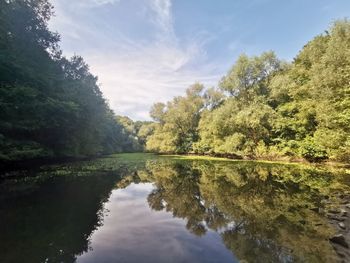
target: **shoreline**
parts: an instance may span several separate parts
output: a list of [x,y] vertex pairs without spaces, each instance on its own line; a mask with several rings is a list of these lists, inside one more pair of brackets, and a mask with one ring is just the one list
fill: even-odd
[[304,159],[296,158],[292,159],[278,158],[274,159],[264,158],[253,158],[241,157],[234,155],[230,155],[226,156],[220,155],[190,154],[163,153],[141,152],[125,152],[123,153],[116,153],[103,155],[72,157],[67,156],[65,157],[40,158],[19,160],[0,160],[0,168],[3,172],[17,170],[21,170],[35,167],[39,167],[43,165],[49,165],[62,164],[70,162],[75,162],[91,160],[108,157],[122,155],[132,155],[149,154],[157,156],[161,156],[174,157],[191,160],[225,161],[238,162],[246,162],[269,163],[273,164],[296,165],[303,165],[315,167],[324,167],[346,169],[350,169],[350,163],[339,162],[335,161],[309,162]]
[[309,162],[303,159],[294,159],[288,160],[282,159],[273,159],[255,158],[257,159],[251,158],[233,158],[211,155],[189,154],[172,154],[154,153],[160,156],[187,157],[188,159],[207,160],[227,161],[242,162],[252,162],[277,164],[294,165],[304,165],[316,167],[325,167],[345,169],[350,168],[350,163],[346,163],[333,161],[313,162]]

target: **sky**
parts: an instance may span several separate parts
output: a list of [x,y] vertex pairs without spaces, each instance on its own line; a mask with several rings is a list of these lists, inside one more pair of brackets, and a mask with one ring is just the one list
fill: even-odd
[[135,120],[149,120],[149,109],[156,102],[165,102],[176,96],[182,95],[191,84],[199,82],[208,87],[217,86],[218,82],[232,66],[240,54],[244,53],[251,56],[260,54],[265,51],[273,50],[283,60],[292,61],[302,47],[315,36],[326,31],[334,20],[350,16],[350,0],[198,0],[51,0],[55,8],[55,14],[49,24],[51,30],[59,32],[61,36],[61,46],[65,56],[81,55],[89,65],[92,73],[98,77],[101,90],[116,114],[128,116]]

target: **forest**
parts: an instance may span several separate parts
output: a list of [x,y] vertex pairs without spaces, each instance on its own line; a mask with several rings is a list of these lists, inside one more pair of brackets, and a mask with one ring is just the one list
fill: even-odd
[[141,136],[146,136],[146,149],[153,152],[166,153],[186,153],[225,156],[234,158],[304,160],[315,162],[327,159],[344,162],[350,162],[350,21],[343,19],[334,22],[329,30],[317,36],[304,46],[292,62],[281,61],[272,50],[257,56],[249,56],[242,54],[216,87],[207,89],[198,82],[187,89],[185,96],[179,96],[168,102],[154,104],[150,113],[154,120],[153,124],[147,124],[148,130],[143,127]]
[[306,44],[291,62],[280,60],[272,50],[257,56],[241,55],[216,87],[207,88],[198,82],[188,88],[185,95],[176,97],[165,103],[155,103],[149,112],[153,121],[134,121],[124,116],[117,116],[110,108],[99,87],[97,77],[92,74],[83,58],[77,55],[70,58],[65,57],[59,45],[61,35],[48,29],[48,22],[53,14],[53,6],[46,0],[27,1],[17,0],[1,0],[0,8],[0,161],[11,161],[29,159],[97,156],[121,152],[139,152],[143,151],[159,153],[192,154],[223,156],[232,158],[301,160],[316,162],[326,160],[350,162],[350,22],[346,19],[335,21],[329,29]]
[[0,0],[0,7],[0,154],[0,160],[7,161],[42,158],[83,157],[138,150],[138,142],[129,132],[128,128],[123,126],[127,122],[118,119],[108,105],[100,90],[97,77],[90,72],[88,66],[80,56],[66,58],[59,46],[60,35],[48,29],[48,22],[53,13],[53,6],[46,0],[27,1],[17,0],[6,1]]

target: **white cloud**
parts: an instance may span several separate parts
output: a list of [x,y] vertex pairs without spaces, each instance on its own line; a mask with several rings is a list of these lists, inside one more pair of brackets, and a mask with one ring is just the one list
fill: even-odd
[[109,4],[114,4],[119,2],[121,0],[73,0],[75,1],[71,1],[71,6],[75,6],[75,8],[90,8],[104,5]]
[[153,21],[163,32],[161,33],[166,33],[167,35],[171,35],[174,33],[173,30],[173,20],[171,12],[171,7],[172,5],[171,0],[150,0],[150,5],[155,14]]
[[89,60],[93,72],[98,72],[104,94],[109,99],[111,106],[115,109],[117,113],[124,114],[137,118],[144,119],[148,114],[148,110],[153,103],[159,101],[166,101],[177,95],[181,95],[187,87],[197,81],[203,82],[209,84],[214,84],[219,77],[210,73],[214,70],[210,66],[202,67],[197,70],[187,69],[184,68],[189,61],[195,59],[197,51],[189,50],[180,50],[176,48],[171,48],[163,46],[151,46],[134,50],[125,51],[126,54],[115,52],[107,53],[94,57]]
[[[86,21],[80,21],[79,17],[81,9],[67,9],[71,2],[63,3],[68,0],[57,0],[57,16],[51,25],[53,29],[57,29],[62,34],[64,53],[72,54],[76,53],[82,55],[90,66],[92,72],[98,76],[101,89],[108,100],[113,110],[118,114],[127,115],[136,119],[149,119],[148,111],[152,104],[158,101],[165,101],[170,99],[174,96],[181,95],[187,87],[197,81],[210,85],[215,84],[219,78],[215,65],[206,61],[205,43],[212,37],[207,34],[199,33],[186,40],[179,40],[175,34],[171,0],[144,0],[150,17],[146,15],[143,19],[148,19],[151,24],[155,25],[151,32],[154,36],[153,40],[146,40],[124,34],[115,24],[108,24],[108,17],[103,18],[105,24],[98,30],[94,30],[87,26]],[[100,5],[119,1],[107,0],[87,0],[91,4]],[[96,17],[92,12],[91,19],[103,19],[100,17]],[[92,22],[101,23],[101,20],[92,20]],[[132,22],[132,17],[124,23]],[[79,45],[72,45],[78,41]]]

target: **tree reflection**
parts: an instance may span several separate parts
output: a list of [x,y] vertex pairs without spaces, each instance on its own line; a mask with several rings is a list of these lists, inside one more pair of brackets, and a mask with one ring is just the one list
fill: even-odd
[[176,217],[185,219],[187,223],[186,227],[192,233],[199,236],[203,235],[210,229],[220,233],[225,244],[238,258],[253,262],[279,262],[302,261],[315,262],[327,260],[334,261],[335,253],[326,238],[334,231],[328,224],[324,216],[313,211],[313,207],[320,207],[322,198],[338,187],[337,183],[332,174],[318,169],[303,168],[299,166],[290,166],[271,164],[257,164],[247,162],[233,163],[193,161],[165,161],[148,163],[146,169],[148,176],[146,180],[154,182],[155,188],[148,197],[149,206],[156,211],[163,210],[170,212]]
[[[18,191],[18,195],[5,199],[10,194],[2,192],[0,198],[0,244],[1,262],[75,262],[77,256],[89,250],[89,239],[93,231],[102,225],[103,204],[107,201],[117,176],[92,176],[56,178],[42,182],[29,191]],[[28,181],[23,183],[28,186]]]
[[63,169],[55,172],[59,176],[40,182],[26,180],[23,185],[27,190],[21,188],[21,184],[16,184],[21,195],[13,195],[7,186],[0,189],[0,250],[2,262],[74,262],[78,256],[89,250],[89,242],[92,232],[102,225],[103,208],[113,188],[124,188],[133,183],[152,182],[155,188],[148,196],[147,200],[151,210],[171,212],[175,217],[184,219],[188,230],[195,235],[203,237],[209,230],[219,232],[226,247],[231,250],[238,259],[250,262],[335,262],[335,254],[327,239],[333,231],[323,215],[314,211],[314,208],[322,208],[324,199],[348,183],[345,178],[320,169],[289,165],[263,164],[248,162],[217,162],[176,160],[168,158],[135,165],[122,166],[119,170],[113,159],[90,163],[76,169],[67,166],[70,176],[61,176]]

